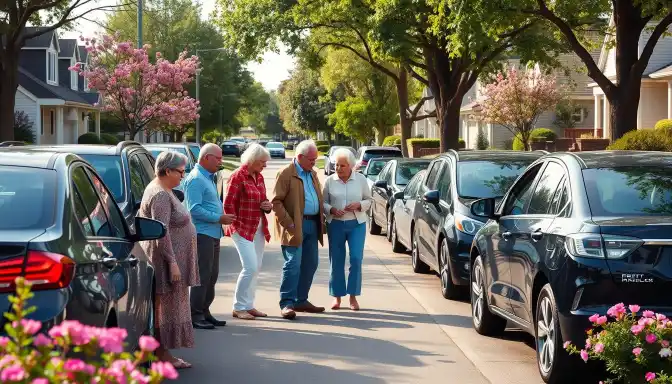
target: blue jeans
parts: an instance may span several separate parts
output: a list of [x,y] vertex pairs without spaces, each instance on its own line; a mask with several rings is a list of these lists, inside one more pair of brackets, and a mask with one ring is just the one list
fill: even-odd
[[313,220],[303,220],[302,227],[302,245],[297,247],[287,246],[282,246],[282,251],[285,262],[283,266],[280,293],[280,309],[287,307],[292,308],[306,304],[314,275],[317,269],[319,260],[318,249],[318,223]]
[[[329,287],[330,295],[334,297],[341,297],[347,294],[357,296],[361,294],[362,276],[362,263],[364,246],[366,235],[366,223],[360,223],[356,220],[349,220],[345,221],[333,220],[328,224],[328,229],[330,268],[330,276]],[[348,244],[350,264],[349,272],[346,289],[345,273],[346,243]]]

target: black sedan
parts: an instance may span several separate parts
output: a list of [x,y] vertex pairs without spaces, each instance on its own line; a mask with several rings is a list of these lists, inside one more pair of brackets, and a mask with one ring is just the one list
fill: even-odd
[[[98,327],[121,327],[128,331],[129,349],[135,349],[140,335],[153,333],[154,267],[136,242],[162,238],[167,230],[161,222],[144,218],[135,218],[135,234],[131,233],[111,193],[95,170],[81,158],[73,154],[16,147],[0,149],[0,306],[10,308],[9,296],[15,291],[14,281],[17,276],[23,276],[33,282],[34,297],[30,303],[38,309],[28,317],[42,322],[46,329],[67,319]],[[1,317],[0,324],[2,330],[7,319]]]
[[404,189],[415,175],[420,171],[426,169],[431,160],[417,159],[396,158],[389,161],[381,171],[373,185],[372,192],[373,202],[370,213],[370,234],[380,234],[382,228],[386,228],[387,240],[391,240],[392,208],[394,205],[394,195]]
[[559,153],[546,156],[532,164],[513,185],[497,207],[493,198],[473,202],[472,213],[490,219],[476,236],[470,253],[472,318],[474,327],[479,333],[489,335],[504,331],[508,320],[535,337],[538,367],[544,381],[551,383],[571,382],[568,376],[578,371],[571,365],[582,361],[569,357],[562,347],[566,340],[583,347],[591,314],[606,315],[608,308],[618,303],[639,304],[643,310],[651,310],[668,315],[672,314],[672,297],[669,293],[672,277],[672,154],[664,152],[601,151],[595,152]]
[[225,141],[227,142],[223,142],[220,146],[222,150],[222,155],[225,156],[232,156],[239,157],[241,154],[240,146],[239,143],[232,141]]
[[422,170],[413,177],[404,190],[396,193],[394,197],[394,202],[392,210],[392,218],[390,221],[390,239],[393,248],[393,252],[401,253],[411,248],[411,225],[419,198],[424,192],[422,188],[427,172],[426,170]]

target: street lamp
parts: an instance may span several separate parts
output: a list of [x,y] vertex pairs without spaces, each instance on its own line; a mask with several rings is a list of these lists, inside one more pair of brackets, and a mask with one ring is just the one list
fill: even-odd
[[[200,103],[200,73],[201,69],[196,70],[196,100]],[[200,144],[201,140],[200,131],[200,112],[199,116],[196,122],[196,143]],[[200,59],[199,52],[216,51],[226,51],[228,48],[220,47],[222,48],[204,49],[196,49],[196,56]]]

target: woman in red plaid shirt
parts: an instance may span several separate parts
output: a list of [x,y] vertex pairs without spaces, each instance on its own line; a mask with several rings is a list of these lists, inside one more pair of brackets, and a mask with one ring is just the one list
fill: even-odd
[[226,228],[226,235],[231,237],[239,254],[242,266],[242,270],[238,278],[233,303],[233,316],[245,320],[252,320],[258,317],[268,316],[254,307],[254,303],[258,274],[262,264],[265,242],[270,241],[270,236],[267,219],[265,215],[271,212],[272,206],[266,195],[266,189],[263,177],[261,173],[270,157],[269,151],[259,144],[253,144],[241,155],[241,166],[231,174],[228,180],[226,195],[224,201],[224,213],[236,215],[233,223]]

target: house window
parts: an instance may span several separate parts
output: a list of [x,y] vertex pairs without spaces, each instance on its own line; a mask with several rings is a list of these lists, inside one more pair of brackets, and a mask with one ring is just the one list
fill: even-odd
[[50,127],[51,135],[54,135],[55,133],[55,124],[54,111],[50,111]]
[[583,122],[586,116],[586,112],[585,108],[576,108],[573,114],[572,115],[572,119],[574,122],[579,124]]
[[57,85],[57,53],[51,50],[47,52],[47,82]]

